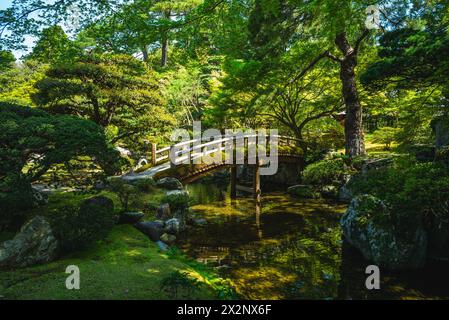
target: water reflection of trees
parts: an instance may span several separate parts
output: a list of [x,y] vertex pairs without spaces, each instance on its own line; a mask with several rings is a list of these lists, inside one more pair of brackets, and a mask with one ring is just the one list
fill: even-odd
[[[196,257],[202,262],[222,267],[224,273],[231,278],[237,275],[240,283],[251,283],[259,288],[258,297],[254,297],[254,286],[237,288],[244,296],[255,298],[272,298],[272,284],[262,284],[267,281],[275,283],[280,279],[276,279],[278,274],[289,279],[288,283],[283,283],[281,288],[277,288],[282,292],[280,297],[287,298],[320,299],[337,297],[341,259],[340,239],[341,235],[339,229],[335,227],[335,223],[328,223],[323,225],[321,219],[311,219],[304,220],[300,229],[295,232],[288,228],[287,233],[246,243],[236,243],[232,246],[202,246],[197,248]],[[257,227],[253,232],[263,232],[270,228],[270,224],[265,221],[264,217],[261,217]],[[316,223],[320,223],[320,227],[316,228]],[[265,287],[268,292],[263,292]],[[245,274],[249,279],[245,280]]]

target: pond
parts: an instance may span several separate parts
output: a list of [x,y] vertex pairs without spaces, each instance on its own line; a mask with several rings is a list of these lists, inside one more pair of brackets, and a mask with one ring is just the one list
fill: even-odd
[[223,278],[230,279],[242,299],[436,299],[449,297],[449,281],[446,275],[447,263],[427,265],[424,270],[403,272],[389,272],[381,269],[381,290],[367,290],[365,286],[366,275],[365,268],[370,264],[356,251],[343,242],[338,220],[346,209],[345,205],[331,202],[312,200],[305,201],[293,198],[283,192],[263,193],[261,205],[257,205],[251,196],[240,195],[237,200],[231,200],[227,191],[212,184],[193,183],[187,186],[194,202],[192,208],[196,218],[205,218],[208,222],[206,226],[189,228],[179,241],[179,247],[190,256],[217,269]]

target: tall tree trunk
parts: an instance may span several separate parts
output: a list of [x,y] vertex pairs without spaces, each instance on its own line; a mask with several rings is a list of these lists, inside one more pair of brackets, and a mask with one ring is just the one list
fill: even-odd
[[[164,67],[167,65],[168,61],[168,49],[169,45],[168,36],[168,30],[164,30],[161,37],[161,66]],[[166,19],[170,19],[171,12],[169,11],[165,11],[164,14],[164,18]]]
[[146,45],[142,48],[143,61],[148,62],[149,55],[148,53],[148,49]]
[[168,40],[165,34],[164,36],[163,34],[162,39],[162,47],[161,62],[161,66],[164,67],[167,65],[168,61]]
[[362,110],[359,99],[357,90],[355,72],[355,68],[357,65],[357,50],[351,47],[347,39],[346,33],[339,33],[335,40],[336,45],[343,54],[344,58],[340,62],[340,78],[342,82],[342,92],[346,108],[345,127],[345,148],[346,154],[352,157],[365,154],[365,148],[362,123]]

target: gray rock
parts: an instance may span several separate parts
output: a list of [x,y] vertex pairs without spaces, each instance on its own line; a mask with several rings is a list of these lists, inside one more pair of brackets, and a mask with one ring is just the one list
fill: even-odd
[[344,176],[343,174],[342,181],[341,179],[342,184],[338,191],[338,195],[337,198],[339,201],[346,202],[350,202],[350,201],[354,195],[352,191],[349,187],[349,185],[352,178],[353,180],[354,175],[345,174]]
[[314,190],[313,186],[307,185],[294,185],[296,186],[292,186],[287,189],[287,192],[292,195],[300,198],[313,199],[319,198],[321,196]]
[[178,179],[170,177],[166,177],[166,178],[159,179],[156,184],[159,187],[164,188],[170,190],[181,190],[183,189],[183,185],[182,184]]
[[161,236],[164,232],[164,226],[163,222],[157,221],[148,221],[144,222],[138,222],[134,224],[134,227],[146,235],[153,241],[159,241]]
[[48,204],[48,195],[45,193],[41,191],[36,188],[32,187],[32,192],[34,203],[39,206]]
[[410,226],[410,236],[400,235],[397,232],[391,219],[389,210],[381,200],[369,195],[363,195],[354,197],[347,211],[343,216],[341,220],[341,224],[344,236],[346,240],[363,254],[365,258],[380,266],[393,270],[410,269],[414,269],[422,267],[425,261],[427,246],[427,235],[422,226]]
[[144,216],[145,215],[141,212],[125,212],[119,215],[119,223],[122,224],[133,224],[139,222]]
[[173,216],[171,212],[170,207],[168,203],[162,203],[157,210],[156,214],[156,218],[165,221],[170,219],[174,217]]
[[179,234],[183,229],[181,224],[179,220],[175,218],[173,218],[167,221],[166,221],[164,229],[165,232],[171,234]]
[[58,242],[54,236],[49,223],[42,216],[36,216],[25,224],[17,235],[12,240],[6,241],[0,246],[0,267],[14,268],[15,267],[24,267],[42,263],[46,263],[54,260],[57,256],[58,246]]
[[353,195],[352,191],[348,188],[347,184],[345,184],[339,189],[338,194],[338,199],[339,201],[348,202],[352,199]]
[[169,249],[168,245],[163,242],[159,240],[160,241],[156,241],[157,246],[158,246],[161,251],[165,251],[169,250]]
[[176,236],[171,234],[165,233],[161,236],[161,241],[162,241],[167,244],[171,245],[172,244],[176,241]]

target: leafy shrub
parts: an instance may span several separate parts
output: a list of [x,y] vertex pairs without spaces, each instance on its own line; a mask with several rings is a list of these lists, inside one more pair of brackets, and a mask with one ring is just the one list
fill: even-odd
[[172,299],[176,299],[181,292],[184,292],[184,298],[191,298],[192,293],[198,289],[201,284],[198,280],[189,276],[187,272],[182,272],[178,270],[171,273],[167,276],[161,280],[160,289],[166,291]]
[[373,142],[380,143],[385,145],[385,149],[390,149],[392,143],[397,140],[397,136],[400,129],[392,127],[383,127],[373,132],[372,139],[373,137]]
[[80,206],[70,205],[56,209],[48,215],[55,235],[59,242],[63,253],[66,253],[85,248],[93,243],[106,237],[109,233],[115,223],[113,208],[113,202],[108,198],[99,196],[89,199],[83,202]]
[[132,185],[127,183],[120,178],[115,178],[110,180],[109,185],[110,188],[112,192],[116,193],[119,199],[122,206],[122,210],[124,211],[128,211],[129,207],[129,203],[133,200],[135,200],[139,191],[138,188]]
[[449,147],[445,146],[447,147],[442,148],[436,152],[435,159],[437,161],[444,164],[449,165]]
[[307,184],[316,185],[322,185],[333,184],[342,179],[343,175],[350,171],[345,162],[342,158],[334,158],[336,159],[324,160],[308,165],[305,169],[302,174],[303,182]]
[[170,192],[169,192],[161,199],[161,203],[168,203],[170,206],[170,210],[174,211],[188,207],[190,199],[188,192],[175,190]]
[[140,179],[133,183],[133,184],[139,191],[144,192],[148,192],[152,191],[156,184],[154,180],[152,178],[148,178],[146,179]]
[[65,116],[55,116],[35,108],[0,102],[0,154],[0,208],[2,224],[15,222],[21,211],[28,209],[33,206],[31,187],[31,183],[40,179],[53,166],[59,164],[67,164],[73,159],[80,157],[85,157],[102,168],[106,174],[115,174],[119,169],[121,162],[119,154],[112,146],[108,144],[102,128],[91,121],[75,117]]
[[13,176],[9,175],[0,181],[0,230],[11,229],[15,229],[23,223],[25,218],[26,210],[31,209],[34,204],[33,193],[30,184],[19,176]]

